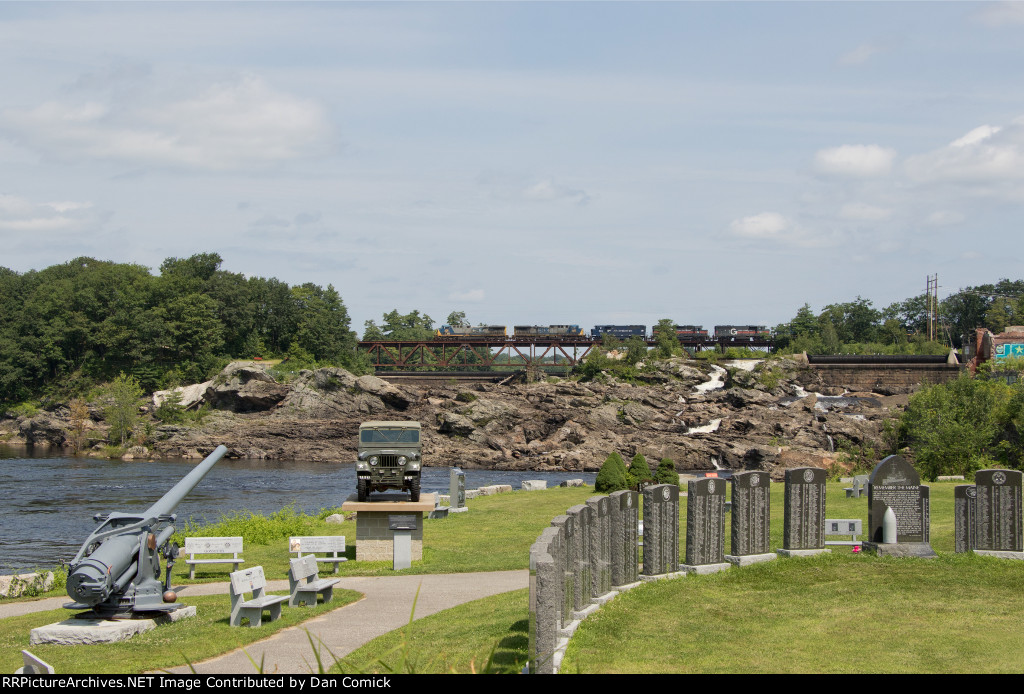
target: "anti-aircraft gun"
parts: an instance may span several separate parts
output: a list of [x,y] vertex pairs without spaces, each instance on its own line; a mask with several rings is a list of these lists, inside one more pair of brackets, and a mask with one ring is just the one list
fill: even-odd
[[[141,514],[113,512],[93,516],[99,525],[86,540],[70,564],[66,585],[68,594],[75,602],[63,606],[68,609],[91,609],[93,613],[108,619],[131,618],[137,613],[174,611],[179,607],[176,603],[177,597],[170,587],[171,568],[178,553],[177,544],[167,542],[175,531],[172,524],[177,516],[172,512],[184,498],[205,476],[228,450],[222,444],[161,498]],[[160,582],[161,556],[168,560],[164,583]]]

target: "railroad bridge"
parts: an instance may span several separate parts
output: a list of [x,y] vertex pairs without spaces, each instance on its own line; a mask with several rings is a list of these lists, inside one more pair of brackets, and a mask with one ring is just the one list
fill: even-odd
[[[439,369],[485,367],[572,367],[582,361],[602,340],[584,336],[553,336],[540,335],[527,337],[466,339],[456,337],[417,341],[396,341],[380,340],[359,342],[359,348],[368,354],[375,368],[404,369],[431,367]],[[691,351],[714,349],[724,351],[729,347],[743,347],[767,353],[773,349],[774,342],[769,338],[694,337],[680,340],[683,347]],[[652,337],[644,340],[651,348],[657,344]]]

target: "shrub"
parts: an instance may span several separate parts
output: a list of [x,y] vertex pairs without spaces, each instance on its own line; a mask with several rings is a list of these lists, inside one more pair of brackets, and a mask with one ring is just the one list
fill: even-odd
[[674,461],[664,457],[659,463],[655,472],[654,480],[658,484],[670,484],[679,485],[679,475],[676,471]]
[[615,491],[624,490],[629,488],[625,463],[622,458],[617,452],[613,452],[606,460],[599,471],[595,481],[595,490],[600,493],[610,493]]
[[644,456],[638,453],[632,460],[627,472],[627,481],[630,488],[635,489],[639,484],[652,481],[653,479],[650,468]]

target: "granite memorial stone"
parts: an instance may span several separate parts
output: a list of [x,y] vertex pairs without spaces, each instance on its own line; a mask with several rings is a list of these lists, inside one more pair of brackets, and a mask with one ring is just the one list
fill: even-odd
[[644,531],[643,543],[644,550],[642,575],[649,577],[678,572],[679,568],[679,539],[678,535],[679,519],[679,489],[676,485],[662,484],[647,486],[643,491]]
[[976,501],[977,493],[975,485],[957,485],[954,489],[954,529],[955,551],[959,553],[973,550],[977,548],[976,535]]
[[725,557],[730,563],[741,565],[774,559],[777,555],[770,552],[770,477],[767,472],[757,471],[735,473],[732,479],[731,538],[730,554]]
[[786,469],[785,476],[783,547],[778,553],[788,556],[796,556],[827,551],[824,546],[824,530],[826,499],[825,485],[827,473],[824,469],[810,467]]
[[975,475],[976,503],[975,525],[976,529],[976,551],[1008,553],[1004,556],[1012,556],[1016,553],[1024,552],[1024,537],[1022,537],[1022,475],[1021,471],[991,469],[978,471]]
[[452,468],[450,472],[450,501],[449,499],[450,512],[458,512],[466,508],[465,472],[458,468]]
[[611,544],[612,540],[610,507],[612,503],[608,496],[596,496],[588,499],[586,503],[591,510],[590,537],[590,557],[592,584],[592,594],[596,599],[606,595],[612,590],[611,569]]
[[550,524],[559,530],[559,538],[557,548],[558,555],[557,559],[562,572],[561,611],[560,623],[564,628],[573,621],[573,614],[575,607],[577,579],[575,572],[575,563],[572,557],[573,537],[576,530],[576,519],[567,515],[556,516]]
[[639,494],[634,491],[617,491],[609,495],[611,522],[611,552],[612,586],[622,586],[633,584],[638,580],[639,568]]
[[567,515],[576,520],[575,531],[572,536],[571,557],[575,564],[576,590],[574,603],[576,612],[585,610],[591,603],[594,598],[591,561],[591,540],[590,531],[592,510],[587,505],[576,505],[567,509]]
[[929,517],[929,487],[920,485],[920,478],[913,466],[899,456],[893,455],[886,458],[876,465],[869,479],[868,490],[869,522],[868,539],[873,542],[882,542],[882,522],[886,508],[892,508],[897,520],[897,542],[930,542]]
[[724,510],[726,491],[726,481],[712,477],[688,481],[687,494],[686,550],[683,569],[689,572],[707,573],[728,568],[729,564],[724,562]]

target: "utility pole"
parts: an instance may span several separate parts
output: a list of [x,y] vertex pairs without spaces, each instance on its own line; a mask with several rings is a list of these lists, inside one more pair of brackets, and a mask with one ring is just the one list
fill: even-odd
[[933,276],[926,276],[926,280],[927,284],[926,288],[928,319],[928,337],[929,341],[936,341],[938,329],[938,277],[937,273]]

